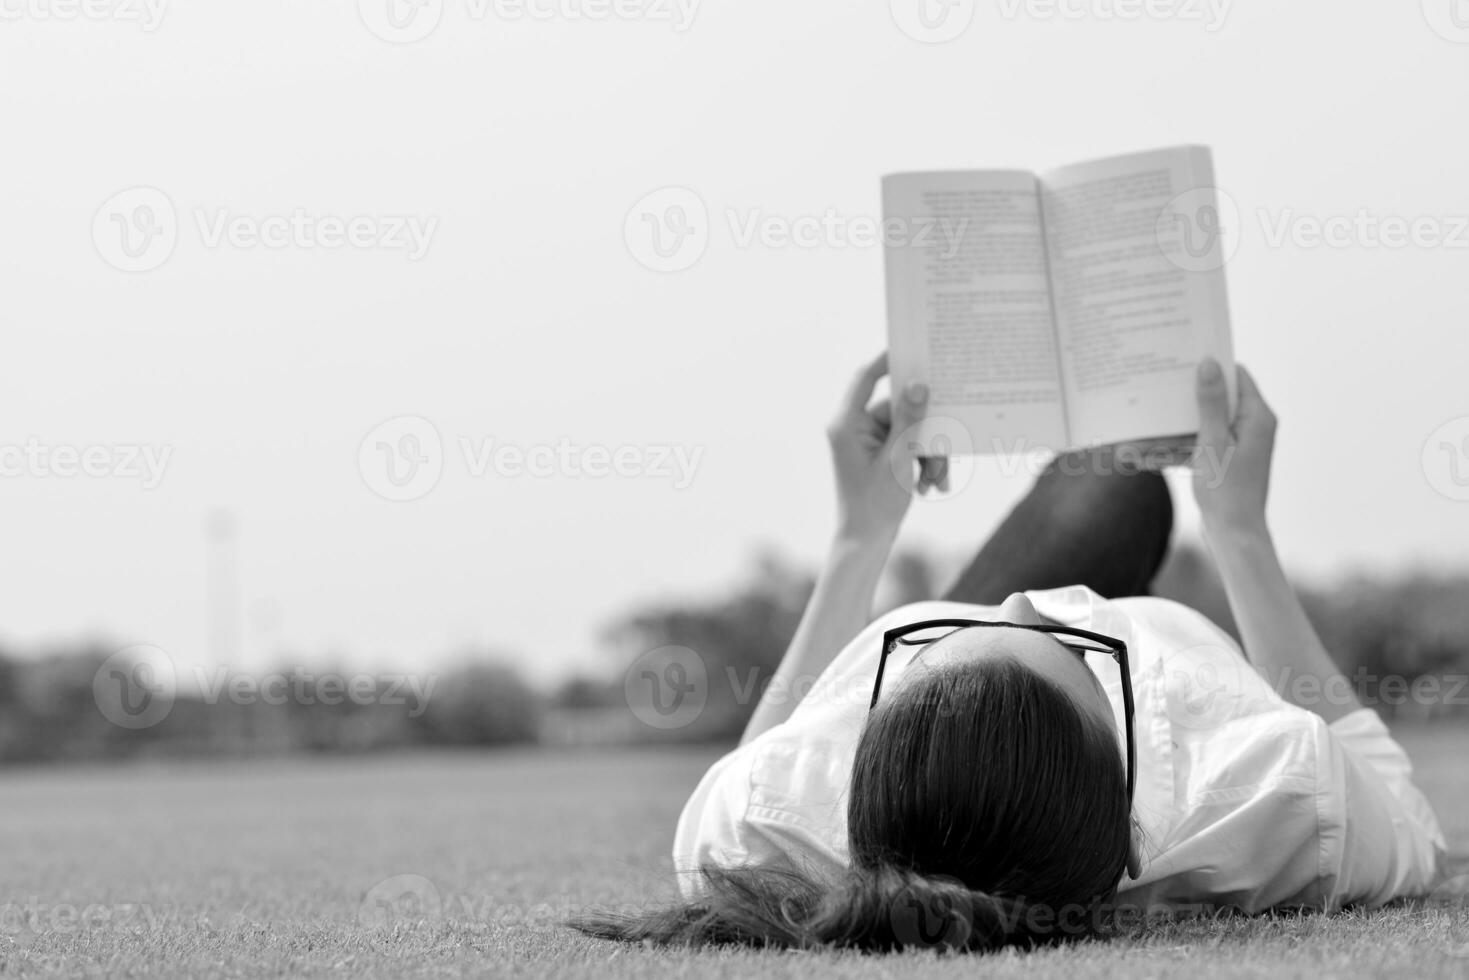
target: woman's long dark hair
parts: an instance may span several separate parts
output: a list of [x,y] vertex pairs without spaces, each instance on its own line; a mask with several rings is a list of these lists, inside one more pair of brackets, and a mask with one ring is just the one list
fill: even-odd
[[1063,689],[1015,660],[998,658],[937,670],[893,691],[871,714],[856,750],[847,810],[851,868],[837,882],[788,870],[704,867],[699,900],[655,911],[591,913],[570,922],[579,931],[602,938],[681,945],[736,944],[804,948],[830,946],[885,950],[918,947],[979,950],[1094,935],[1125,867],[1131,828],[1124,767],[1115,733],[1084,712]]

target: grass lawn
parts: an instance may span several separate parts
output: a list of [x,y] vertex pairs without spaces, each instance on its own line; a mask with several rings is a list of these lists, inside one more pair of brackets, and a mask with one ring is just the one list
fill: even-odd
[[[588,904],[654,901],[671,895],[668,853],[674,818],[712,754],[706,750],[602,753],[530,752],[7,770],[0,819],[5,851],[0,887],[0,976],[480,976],[659,978],[760,976],[939,977],[1090,977],[1345,976],[1469,977],[1469,914],[1462,909],[1403,907],[1366,914],[1271,917],[1165,925],[1114,942],[987,957],[656,951],[586,940],[558,926],[560,918]],[[1469,850],[1469,729],[1403,738],[1459,852]]]

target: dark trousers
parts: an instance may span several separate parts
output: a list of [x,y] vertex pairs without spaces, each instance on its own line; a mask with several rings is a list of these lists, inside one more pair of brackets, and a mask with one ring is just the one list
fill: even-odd
[[1172,502],[1164,477],[1119,460],[1111,448],[1064,453],[1051,461],[1025,497],[1008,514],[946,595],[946,599],[994,606],[1014,592],[1081,584],[1108,598],[1146,594],[1167,553],[1173,518]]

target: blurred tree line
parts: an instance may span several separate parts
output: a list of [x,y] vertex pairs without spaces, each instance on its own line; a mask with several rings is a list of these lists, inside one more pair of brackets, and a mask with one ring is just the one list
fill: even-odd
[[[179,692],[162,721],[142,729],[121,728],[101,711],[93,683],[111,651],[98,646],[41,657],[19,658],[0,652],[0,762],[162,755],[229,755],[302,752],[364,752],[418,747],[541,744],[625,744],[643,742],[729,742],[737,738],[788,645],[814,584],[811,572],[774,553],[763,553],[733,587],[705,599],[676,597],[636,607],[607,626],[603,639],[608,652],[606,674],[575,676],[550,693],[534,689],[502,658],[466,658],[459,666],[437,672],[425,698],[403,690],[402,678],[377,678],[353,699],[286,698],[275,704]],[[1419,574],[1384,578],[1353,577],[1326,587],[1301,588],[1302,601],[1329,648],[1364,698],[1390,720],[1469,716],[1469,689],[1455,687],[1469,672],[1469,574],[1445,576]],[[1187,603],[1233,633],[1235,628],[1211,561],[1200,545],[1177,546],[1154,587],[1156,594]],[[938,595],[960,562],[904,551],[894,556],[878,596],[879,611]],[[1436,679],[1438,699],[1407,696],[1413,683]],[[287,683],[321,677],[286,671]]]
[[[141,729],[119,726],[108,714],[116,708],[97,694],[93,683],[109,661],[110,649],[92,648],[21,660],[0,653],[0,763],[153,756],[280,754],[295,752],[352,752],[431,746],[505,745],[531,743],[539,738],[544,700],[513,670],[499,663],[472,661],[436,675],[430,688],[425,677],[410,685],[402,675],[375,677],[347,671],[289,669],[275,673],[276,683],[262,687],[257,681],[240,685],[243,697],[223,693],[243,675],[220,671],[215,694],[179,688],[162,719]],[[354,686],[351,696],[324,678],[349,679]]]

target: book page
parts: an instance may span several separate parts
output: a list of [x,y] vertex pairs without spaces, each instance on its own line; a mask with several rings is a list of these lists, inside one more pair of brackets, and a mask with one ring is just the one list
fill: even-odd
[[1064,446],[1067,440],[1038,190],[1033,174],[1012,171],[903,173],[882,179],[890,375],[895,392],[916,380],[929,385],[929,413],[920,428],[920,451],[932,454],[1004,454]]
[[1195,372],[1200,359],[1211,354],[1223,364],[1233,394],[1233,359],[1223,269],[1224,255],[1210,152],[1204,147],[1187,146],[1116,157],[1060,168],[1040,176],[1062,368],[1073,445],[1084,446],[1197,432]]

